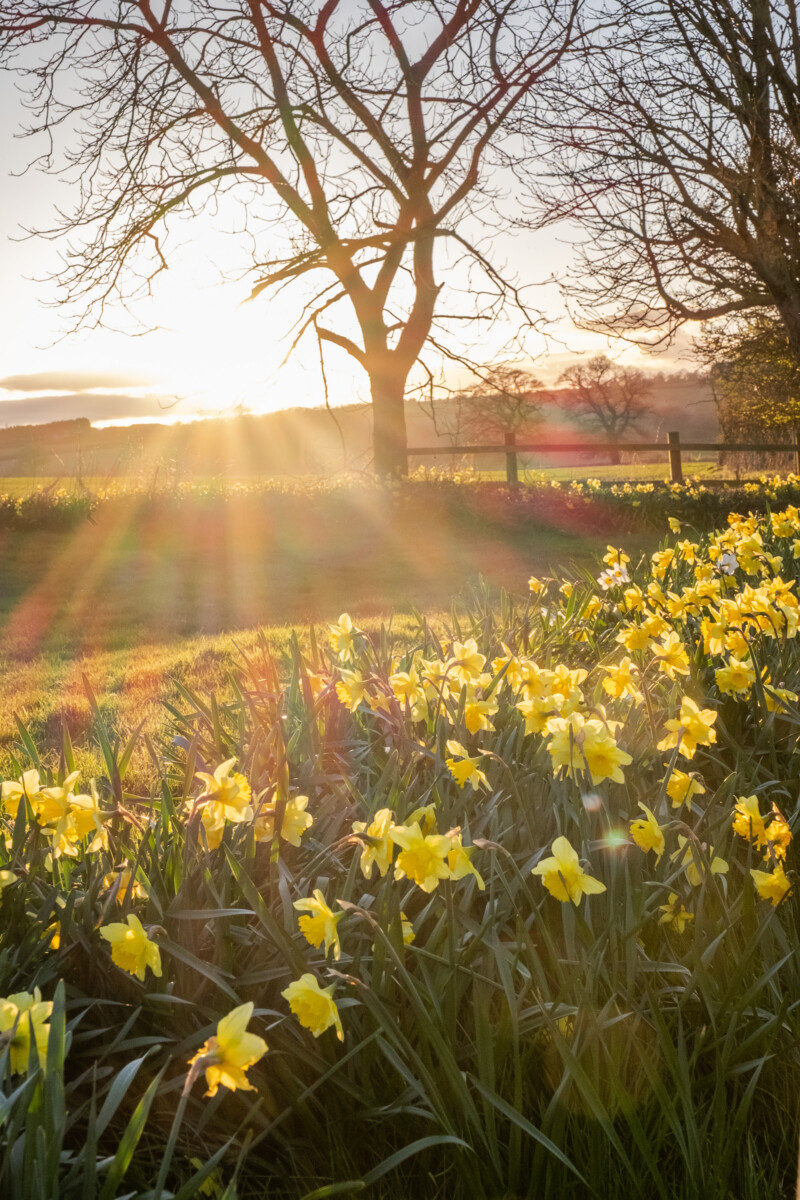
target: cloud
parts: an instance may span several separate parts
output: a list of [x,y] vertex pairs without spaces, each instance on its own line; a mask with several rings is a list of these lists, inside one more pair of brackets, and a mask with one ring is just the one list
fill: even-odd
[[62,391],[81,394],[97,389],[136,388],[152,386],[154,380],[148,377],[125,373],[81,371],[52,371],[27,374],[13,375],[0,379],[0,390],[29,393]]
[[162,417],[167,413],[179,416],[180,406],[175,404],[175,397],[142,396],[111,394],[91,394],[73,393],[69,394],[50,395],[18,400],[0,400],[0,427],[29,424],[41,424],[84,417],[91,421],[133,418]]

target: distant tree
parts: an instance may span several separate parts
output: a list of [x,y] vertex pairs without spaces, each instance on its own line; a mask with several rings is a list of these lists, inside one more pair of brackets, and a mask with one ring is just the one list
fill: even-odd
[[800,426],[800,368],[784,324],[777,311],[764,310],[732,323],[708,325],[695,343],[695,356],[705,365],[717,406],[723,440],[752,440],[771,430],[779,431]]
[[[252,244],[251,297],[302,281],[294,346],[308,332],[322,348],[336,346],[363,368],[371,390],[375,468],[384,475],[408,469],[404,397],[410,373],[428,345],[437,356],[449,354],[443,338],[471,320],[485,323],[515,304],[524,324],[532,320],[514,280],[493,264],[482,235],[504,221],[503,194],[527,193],[535,155],[519,134],[519,111],[535,102],[540,83],[584,35],[577,25],[579,0],[185,0],[0,0],[0,67],[16,68],[30,88],[34,131],[47,139],[43,166],[54,169],[53,140],[66,130],[64,172],[79,183],[76,204],[50,233],[67,237],[60,298],[100,322],[110,299],[134,300],[169,263],[174,220],[237,199]],[[463,358],[464,333],[449,352]],[[512,186],[497,186],[499,170]]]
[[[651,409],[647,402],[652,390],[651,379],[641,370],[617,365],[605,355],[597,355],[585,362],[579,361],[564,370],[557,381],[563,390],[556,394],[557,401],[564,410],[590,429],[600,431],[607,441],[612,442],[622,438],[629,430],[637,428],[641,420]],[[619,451],[610,447],[610,455],[613,463],[620,463]]]
[[525,434],[542,421],[542,382],[530,372],[511,363],[501,363],[487,369],[483,378],[457,396],[455,401],[463,406],[462,426],[466,436],[483,441],[501,441],[506,433]]

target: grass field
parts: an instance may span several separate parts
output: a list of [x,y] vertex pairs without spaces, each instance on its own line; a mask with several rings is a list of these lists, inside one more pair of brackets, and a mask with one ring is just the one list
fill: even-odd
[[[62,720],[67,724],[81,758],[91,715],[81,682],[84,674],[90,679],[110,726],[124,736],[143,719],[150,733],[160,728],[163,700],[176,700],[178,683],[191,689],[225,691],[238,646],[252,647],[261,628],[278,654],[285,648],[292,626],[300,631],[334,620],[345,610],[372,629],[394,612],[394,629],[415,608],[444,617],[454,597],[483,577],[490,587],[524,594],[530,574],[550,574],[569,566],[592,569],[606,542],[605,535],[539,523],[512,527],[463,525],[441,513],[431,519],[382,513],[372,492],[352,510],[327,507],[324,501],[287,511],[279,522],[270,510],[249,503],[153,509],[133,501],[105,506],[71,529],[0,530],[0,764],[13,742],[18,714],[46,747],[60,746]],[[625,537],[634,550],[652,548],[655,536]],[[89,773],[98,766],[91,757],[81,763]],[[139,764],[144,771],[146,750],[139,748]]]
[[[534,482],[540,479],[565,482],[595,478],[607,482],[666,480],[670,477],[669,462],[627,462],[621,466],[611,465],[584,464],[572,466],[549,466],[545,455],[541,456],[538,465],[530,465],[531,459],[520,454],[520,481]],[[86,475],[79,480],[73,476],[14,476],[0,477],[0,496],[25,497],[39,490],[45,491],[63,489],[68,493],[95,492],[112,484],[149,487],[153,482],[152,475],[126,476]],[[698,476],[705,480],[731,477],[734,473],[729,467],[721,468],[714,461],[689,454],[683,454],[683,468],[686,476]],[[493,481],[505,480],[505,471],[498,469],[481,469],[479,460],[475,458],[477,479]],[[199,485],[226,482],[252,482],[254,477],[194,477]],[[761,471],[742,472],[742,478],[757,478]],[[412,469],[425,465],[425,460],[412,460]],[[286,476],[286,480],[295,480],[298,476]],[[455,461],[453,465],[456,469],[460,465]]]

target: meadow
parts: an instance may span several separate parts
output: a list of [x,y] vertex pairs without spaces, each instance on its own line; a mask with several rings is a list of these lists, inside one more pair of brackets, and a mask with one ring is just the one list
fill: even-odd
[[[251,498],[178,512],[176,505],[109,505],[62,527],[5,528],[2,644],[10,691],[29,700],[5,715],[0,957],[0,1192],[27,1200],[64,1197],[380,1198],[742,1198],[792,1196],[796,1172],[799,971],[795,844],[798,798],[800,512],[791,499],[797,484],[769,480],[740,497],[752,506],[718,520],[720,500],[693,486],[664,495],[621,488],[602,503],[595,492],[503,499],[428,488],[383,508],[334,496],[306,532],[294,499],[292,535]],[[251,545],[237,531],[244,512],[263,515]],[[271,632],[236,624],[258,606]],[[345,563],[335,580],[313,548]],[[319,585],[312,602],[295,594],[302,577]]]

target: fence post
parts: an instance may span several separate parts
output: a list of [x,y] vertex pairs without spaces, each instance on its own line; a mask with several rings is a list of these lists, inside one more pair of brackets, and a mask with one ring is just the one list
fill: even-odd
[[506,448],[506,476],[508,484],[518,484],[519,480],[518,473],[518,466],[516,450],[516,439],[515,432],[511,431],[504,434],[504,440]]
[[679,432],[673,431],[668,433],[669,456],[671,482],[681,484],[683,480],[681,457],[680,440]]
[[794,471],[795,475],[800,475],[800,427],[795,427],[794,434],[795,434],[794,453],[795,462]]

